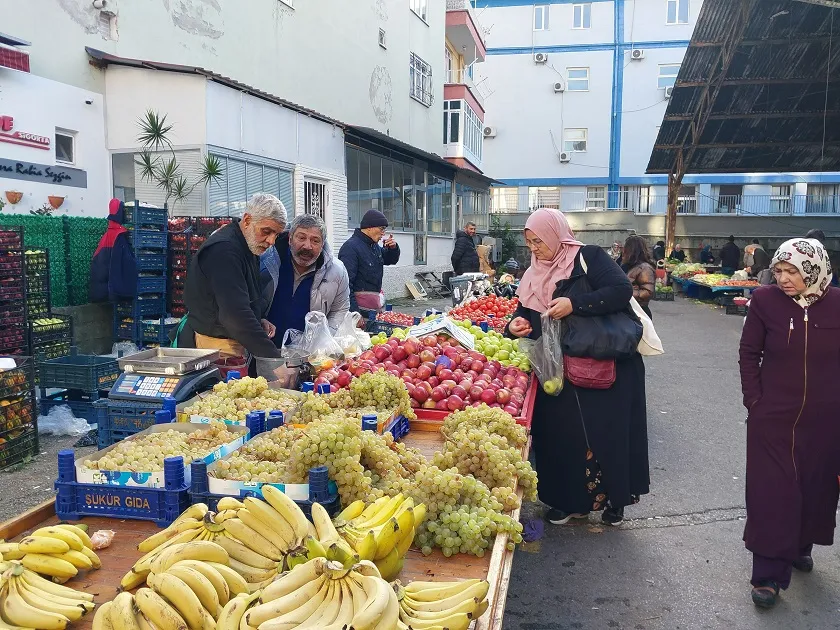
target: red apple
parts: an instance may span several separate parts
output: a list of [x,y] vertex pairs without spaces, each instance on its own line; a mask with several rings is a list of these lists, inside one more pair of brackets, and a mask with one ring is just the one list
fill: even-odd
[[481,391],[480,397],[481,401],[489,405],[493,405],[496,401],[496,392],[492,389],[488,388]]
[[420,349],[420,342],[416,339],[411,337],[407,337],[402,346],[408,354],[416,354]]
[[410,406],[413,408],[418,408],[420,407],[420,403],[416,400],[412,398],[411,400],[410,398]]
[[441,344],[445,342],[449,341],[449,337],[447,335],[439,334],[438,334],[436,338],[437,344]]
[[459,385],[455,385],[452,389],[452,396],[456,396],[463,400],[468,399],[468,392],[464,388]]
[[480,387],[476,385],[472,386],[469,391],[470,398],[474,401],[480,401],[482,397],[482,394],[484,390]]
[[469,350],[468,354],[473,360],[477,360],[482,362],[486,362],[487,360],[486,356],[483,354],[479,352],[473,350]]
[[460,354],[457,348],[450,346],[445,348],[443,352],[448,358],[453,359],[457,358]]
[[424,346],[429,347],[433,347],[437,345],[437,341],[436,337],[430,335],[422,338],[421,340]]
[[509,374],[502,377],[502,381],[505,387],[509,389],[516,385],[516,378]]
[[381,362],[385,361],[391,354],[392,350],[391,346],[387,344],[382,344],[375,346],[373,351],[376,359]]
[[371,372],[370,371],[366,366],[362,365],[360,365],[353,371],[353,375],[356,377],[360,377],[364,374]]
[[336,382],[340,387],[344,387],[348,386],[352,378],[352,374],[348,371],[344,370],[339,373]]
[[519,394],[524,396],[525,392],[523,388],[518,385],[515,386],[509,389],[511,389],[511,394]]
[[472,407],[476,408],[480,407],[485,403],[483,403],[480,401],[476,401],[472,403]]
[[424,387],[419,386],[413,388],[409,393],[412,398],[422,404],[429,399],[429,394]]
[[394,367],[395,367],[395,363],[389,359],[381,363],[381,367],[382,367],[386,370],[388,370]]
[[446,369],[439,370],[436,374],[442,381],[447,380],[453,380],[453,373],[451,369],[445,368]]
[[431,393],[431,398],[436,402],[443,400],[447,397],[447,393],[442,387],[438,386],[433,389]]
[[511,404],[517,405],[521,408],[523,406],[525,398],[524,395],[519,394],[512,391],[511,396]]
[[471,379],[464,377],[463,379],[459,381],[456,378],[456,382],[467,391],[472,387],[474,383]]
[[502,369],[502,366],[500,362],[496,360],[492,360],[488,362],[488,367],[490,367],[496,370],[497,372]]
[[499,389],[496,393],[496,402],[497,402],[503,405],[507,404],[511,399],[511,392],[507,389]]
[[465,371],[468,371],[472,369],[473,360],[468,357],[461,359],[459,366]]
[[453,371],[453,380],[454,380],[459,383],[465,379],[465,376],[463,371],[459,369],[457,369]]
[[386,370],[386,373],[393,376],[398,377],[400,377],[400,371],[396,368],[391,368],[393,369]]
[[450,411],[456,411],[462,409],[464,406],[464,401],[460,396],[453,394],[448,398],[447,402],[447,406]]
[[448,405],[446,400],[441,400],[435,403],[435,409],[440,410],[444,410],[444,411],[448,410]]
[[466,378],[470,378],[474,381],[478,380],[479,374],[474,371],[470,369],[470,370],[466,372]]
[[400,369],[400,370],[404,370],[408,369],[408,367],[407,362],[404,360],[397,363],[396,367]]
[[427,379],[427,381],[433,388],[439,385],[440,384],[440,380],[437,376],[433,375]]
[[484,368],[484,364],[482,361],[478,360],[474,360],[471,365],[471,370],[476,372],[479,373],[483,372]]
[[406,363],[409,368],[417,368],[421,363],[420,357],[415,354],[409,354],[406,359]]
[[417,378],[425,381],[429,379],[432,374],[432,370],[428,366],[424,365],[420,365],[420,366],[416,368],[416,374]]
[[368,350],[364,352],[359,356],[360,361],[368,361],[375,360],[375,355],[373,351],[372,350]]
[[435,360],[435,356],[433,352],[427,348],[420,352],[419,356],[420,360],[424,363],[428,362],[433,364]]
[[407,387],[411,384],[413,388],[413,380],[411,376],[402,376],[401,379],[406,384],[407,390],[408,388],[410,393],[410,389]]
[[397,362],[404,360],[408,355],[408,354],[403,347],[398,346],[393,349],[392,353],[393,360]]
[[339,386],[336,384],[334,383],[330,385],[330,393],[334,393],[338,391],[339,390]]
[[519,409],[514,406],[510,405],[507,405],[503,407],[504,411],[515,417],[519,415]]

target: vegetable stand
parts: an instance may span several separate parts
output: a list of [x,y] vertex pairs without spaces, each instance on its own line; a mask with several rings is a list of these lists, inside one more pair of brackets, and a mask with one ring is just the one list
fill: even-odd
[[[490,582],[490,589],[487,597],[490,605],[486,613],[473,624],[475,630],[501,630],[514,552],[507,549],[508,538],[507,534],[498,534],[491,551],[482,558],[461,554],[446,558],[437,548],[427,557],[415,548],[409,551],[399,578],[403,583],[414,580],[442,580],[484,578]],[[100,603],[112,600],[121,578],[141,555],[136,548],[138,543],[159,529],[151,522],[95,517],[84,517],[81,522],[88,525],[91,532],[101,529],[112,530],[116,532],[111,546],[99,552],[102,562],[102,569],[83,573],[69,581],[66,585],[95,595],[95,602]],[[0,525],[0,538],[11,540],[40,527],[57,522],[54,501],[49,501]],[[429,457],[443,442],[438,423],[418,421],[412,424],[412,431],[402,440],[409,446],[414,446]],[[81,630],[89,628],[94,617],[92,613],[71,627]],[[519,518],[519,509],[511,513],[512,518]],[[531,440],[522,450],[526,456]]]

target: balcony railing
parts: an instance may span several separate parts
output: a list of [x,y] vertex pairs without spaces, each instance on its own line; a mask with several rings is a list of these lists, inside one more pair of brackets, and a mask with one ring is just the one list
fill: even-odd
[[471,75],[471,66],[454,69],[446,71],[445,78],[447,84],[457,84],[466,86],[481,106],[483,108],[485,107],[484,98],[477,86],[474,82]]

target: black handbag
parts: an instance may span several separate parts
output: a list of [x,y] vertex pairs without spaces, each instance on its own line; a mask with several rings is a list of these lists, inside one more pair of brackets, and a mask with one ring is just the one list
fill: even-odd
[[[641,322],[632,311],[629,302],[625,311],[602,315],[578,315],[572,314],[563,319],[562,349],[564,356],[597,359],[625,359],[633,357],[638,351],[638,346],[643,334],[643,327]],[[581,253],[580,260],[583,274],[569,279],[568,285],[563,292],[563,297],[570,298],[590,293],[594,290],[588,280],[586,264]]]

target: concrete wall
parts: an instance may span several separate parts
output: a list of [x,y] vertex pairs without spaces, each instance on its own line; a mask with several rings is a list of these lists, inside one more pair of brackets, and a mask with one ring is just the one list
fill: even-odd
[[73,317],[74,345],[78,347],[80,354],[106,354],[111,352],[113,341],[113,309],[111,303],[92,304],[52,309],[56,314]]

